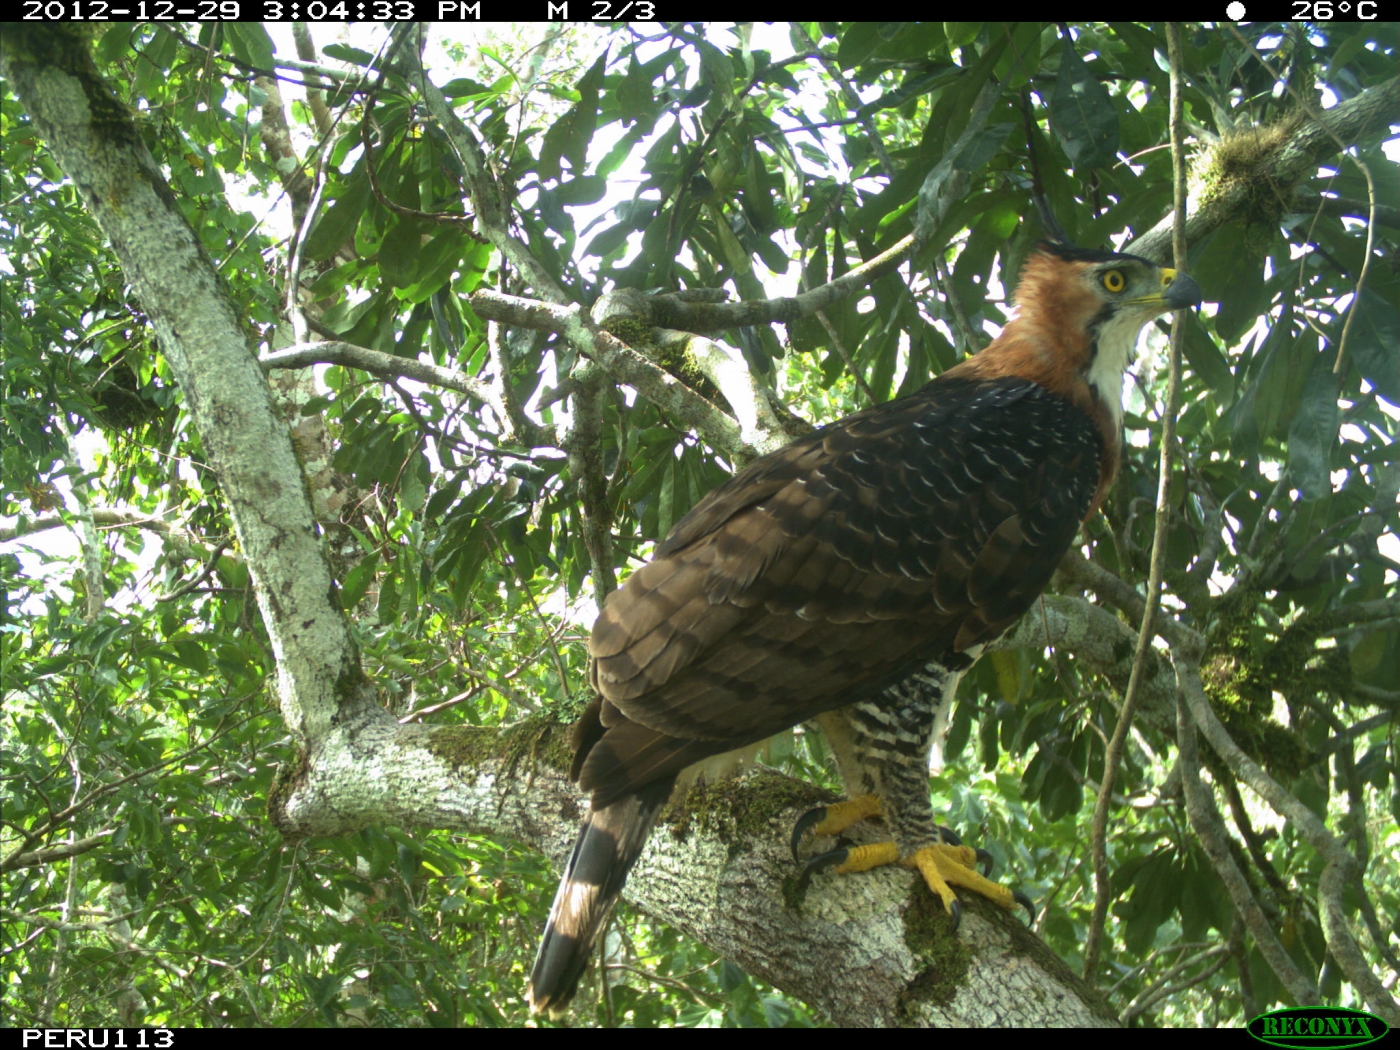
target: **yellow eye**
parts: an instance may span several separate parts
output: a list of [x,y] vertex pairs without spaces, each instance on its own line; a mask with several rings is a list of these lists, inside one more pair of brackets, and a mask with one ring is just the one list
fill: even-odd
[[1108,291],[1115,294],[1121,292],[1125,287],[1126,282],[1124,276],[1121,271],[1115,270],[1111,270],[1103,274],[1102,279],[1102,284]]

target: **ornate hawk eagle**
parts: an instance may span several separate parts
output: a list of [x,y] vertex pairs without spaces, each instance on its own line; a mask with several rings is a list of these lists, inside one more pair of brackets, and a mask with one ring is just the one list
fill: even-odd
[[1022,268],[1015,315],[995,342],[909,396],[857,412],[758,460],[702,499],[605,605],[590,635],[594,700],[574,730],[573,773],[592,804],[559,888],[531,977],[530,1000],[535,1011],[561,1012],[577,986],[598,934],[680,773],[696,762],[752,744],[804,721],[818,719],[831,741],[852,801],[810,813],[797,827],[831,834],[869,816],[884,816],[893,841],[831,853],[817,862],[851,872],[897,861],[917,868],[956,919],[956,884],[1008,906],[1029,902],[977,874],[974,851],[949,841],[934,820],[926,786],[934,709],[986,644],[1016,622],[1044,589],[1083,522],[1103,501],[1120,459],[1122,378],[1142,326],[1157,314],[1199,304],[1200,290],[1190,278],[1140,257],[1044,243]]

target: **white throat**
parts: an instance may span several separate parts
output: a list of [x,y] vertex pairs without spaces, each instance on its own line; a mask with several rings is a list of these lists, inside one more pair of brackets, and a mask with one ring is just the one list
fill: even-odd
[[1137,340],[1143,326],[1148,318],[1133,310],[1121,310],[1099,329],[1096,354],[1088,370],[1087,381],[1095,390],[1101,403],[1107,406],[1113,415],[1115,426],[1122,426],[1124,374],[1128,365],[1134,360]]

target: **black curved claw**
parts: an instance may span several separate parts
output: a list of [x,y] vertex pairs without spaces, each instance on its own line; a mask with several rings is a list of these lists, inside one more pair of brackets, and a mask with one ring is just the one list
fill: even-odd
[[1037,913],[1034,904],[1028,896],[1018,891],[1013,891],[1013,897],[1017,903],[1023,906],[1029,914],[1030,918],[1030,923],[1033,927],[1037,917]]
[[791,837],[791,847],[794,863],[800,863],[798,848],[800,839],[805,832],[825,819],[827,815],[827,807],[821,806],[809,810],[798,819],[794,826]]
[[982,874],[984,878],[990,878],[994,867],[994,859],[990,852],[982,848],[977,848],[975,852],[977,861],[979,865],[983,865]]
[[[994,859],[988,851],[978,847],[975,852],[978,864],[983,866],[982,875],[990,878],[994,865]],[[937,826],[937,831],[943,844],[956,847],[963,844],[960,836],[951,829],[943,826]]]
[[808,860],[803,868],[802,877],[806,878],[818,871],[844,863],[849,858],[850,850],[845,848],[841,848],[817,855]]
[[952,925],[952,930],[955,934],[960,926],[962,914],[962,906],[960,901],[955,898],[953,902],[949,913]]

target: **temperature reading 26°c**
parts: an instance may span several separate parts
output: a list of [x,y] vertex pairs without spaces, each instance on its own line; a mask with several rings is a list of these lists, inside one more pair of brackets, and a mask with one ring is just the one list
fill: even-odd
[[647,21],[656,19],[655,6],[650,0],[627,0],[621,3],[615,3],[610,0],[593,0],[593,11],[592,20],[615,21],[630,19],[641,21]]
[[1360,20],[1377,20],[1377,0],[1298,0],[1293,0],[1294,13],[1293,20],[1322,21],[1329,21],[1339,16],[1351,15]]

